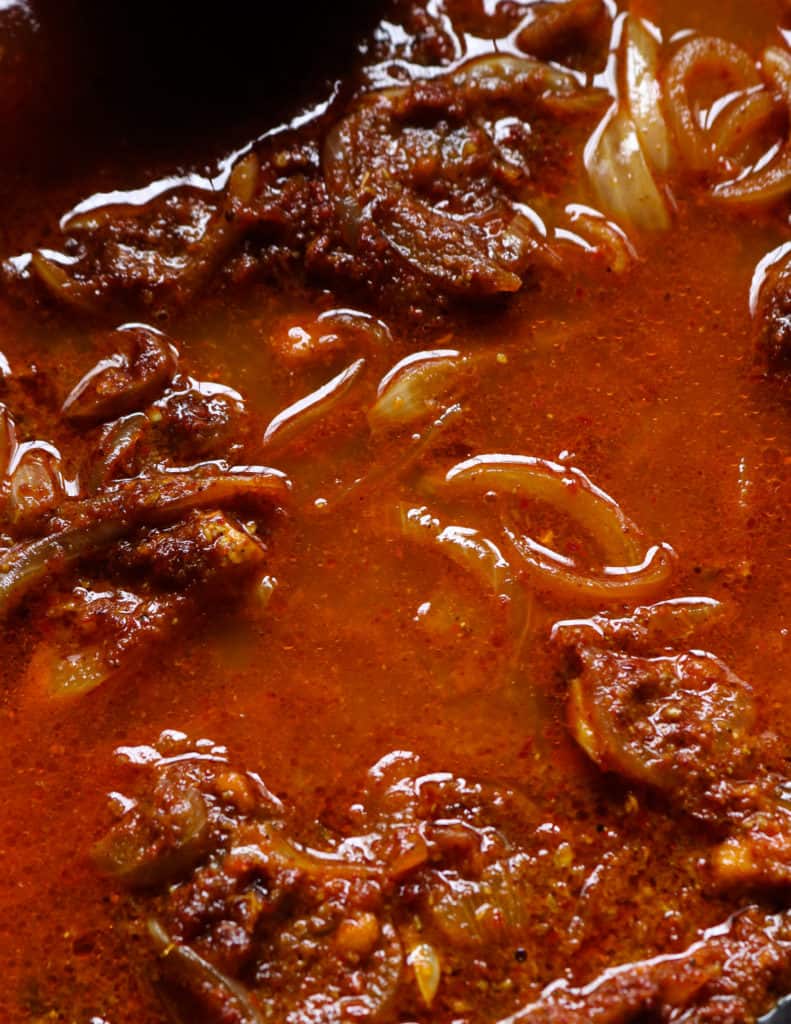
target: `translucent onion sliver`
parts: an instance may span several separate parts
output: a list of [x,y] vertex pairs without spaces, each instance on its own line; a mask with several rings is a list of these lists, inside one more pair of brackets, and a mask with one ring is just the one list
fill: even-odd
[[462,462],[449,470],[439,487],[458,493],[481,493],[497,491],[545,502],[579,523],[600,545],[605,561],[614,564],[634,564],[640,557],[639,532],[614,499],[599,488],[579,469],[535,457],[507,454],[484,454]]
[[671,151],[668,128],[662,107],[661,88],[658,78],[659,48],[658,43],[643,20],[632,15],[627,21],[625,36],[626,44],[625,69],[626,87],[629,109],[647,161],[657,171],[663,173],[668,171],[671,161]]
[[613,107],[602,121],[586,147],[585,163],[596,198],[606,212],[627,229],[634,228],[647,231],[666,230],[670,225],[670,216],[667,202],[655,181],[643,150],[637,130],[632,120],[623,110]]
[[576,568],[569,560],[505,525],[506,533],[514,548],[521,556],[528,570],[535,574],[542,586],[554,596],[598,604],[616,601],[642,601],[654,596],[666,586],[672,575],[675,559],[673,550],[666,544],[651,546],[640,564],[621,566],[607,566],[597,572],[584,572]]
[[361,358],[356,360],[329,381],[308,395],[301,398],[276,415],[266,428],[263,439],[264,445],[270,447],[276,444],[284,444],[327,415],[341,403],[359,377],[366,364],[365,359]]

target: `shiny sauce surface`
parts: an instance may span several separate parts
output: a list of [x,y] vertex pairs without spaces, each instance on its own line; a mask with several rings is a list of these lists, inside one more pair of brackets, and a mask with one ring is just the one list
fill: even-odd
[[[520,286],[494,295],[459,295],[415,272],[367,267],[347,276],[312,272],[315,252],[256,271],[257,252],[279,245],[262,229],[243,260],[233,247],[189,299],[169,305],[170,285],[147,304],[114,284],[96,309],[60,303],[29,268],[30,252],[72,254],[58,219],[84,199],[173,177],[170,194],[197,196],[211,213],[241,149],[273,127],[272,112],[227,109],[211,137],[199,125],[161,145],[158,133],[113,134],[70,49],[80,38],[68,18],[14,4],[0,12],[0,82],[19,102],[0,101],[11,132],[3,141],[1,257],[11,261],[0,296],[0,399],[14,421],[17,446],[44,441],[58,463],[64,502],[84,500],[85,467],[96,462],[102,426],[63,415],[64,401],[79,381],[114,350],[107,332],[141,321],[174,341],[180,378],[143,407],[155,431],[168,396],[189,380],[244,407],[225,433],[212,421],[202,450],[165,431],[157,457],[170,466],[273,466],[291,481],[287,499],[237,516],[264,544],[268,601],[249,600],[236,582],[170,614],[157,636],[86,692],[59,692],[47,660],[62,642],[73,656],[86,641],[61,608],[77,589],[94,594],[151,587],[170,601],[182,582],[157,583],[150,562],[125,563],[114,547],[49,574],[3,616],[0,667],[0,851],[0,961],[3,965],[2,1018],[10,1023],[160,1024],[181,1012],[162,1002],[146,919],[167,917],[167,886],[131,890],[97,863],[95,849],[127,805],[145,790],[146,756],[216,757],[257,775],[288,810],[290,831],[314,848],[320,831],[346,836],[378,827],[354,823],[371,767],[399,750],[420,759],[410,778],[445,773],[482,789],[483,819],[491,792],[516,792],[529,808],[505,813],[509,850],[529,857],[528,922],[464,945],[424,922],[421,935],[446,970],[435,993],[413,978],[405,920],[417,917],[391,888],[383,901],[405,947],[403,975],[392,1001],[361,1020],[495,1023],[541,1000],[553,981],[580,990],[611,968],[682,952],[748,906],[767,916],[786,912],[788,883],[771,876],[722,885],[711,862],[732,827],[670,789],[620,769],[617,755],[581,744],[567,695],[580,670],[557,637],[559,622],[633,616],[636,608],[667,601],[720,602],[705,630],[631,654],[645,659],[708,651],[750,689],[757,745],[771,733],[764,771],[779,773],[790,741],[791,419],[788,387],[755,357],[763,285],[772,275],[755,269],[789,240],[786,199],[747,207],[718,204],[698,182],[672,180],[667,229],[630,232],[636,255],[625,270],[588,254],[581,228],[517,270]],[[283,151],[321,150],[327,135],[366,94],[494,52],[507,4],[396,5],[347,64],[355,69],[279,115],[297,125],[253,146],[265,168]],[[655,589],[594,598],[518,561],[525,535],[584,576],[600,578],[608,557],[579,518],[544,498],[445,483],[449,470],[481,455],[529,458],[552,480],[577,473],[636,529],[637,562],[667,557],[670,570]],[[623,14],[651,20],[669,55],[693,32],[730,40],[757,62],[767,46],[784,47],[782,3],[645,0],[606,9],[606,33]],[[581,150],[604,112],[544,114],[547,146],[537,157],[534,208],[551,212],[583,200]],[[414,421],[383,404],[391,370],[416,353],[431,353],[439,374],[414,378],[422,414]],[[62,532],[70,511],[18,527],[5,481],[4,549]],[[48,128],[41,95],[56,88],[86,102],[86,116],[69,139],[56,137],[62,115]],[[426,43],[420,57],[390,57],[451,21],[466,52],[451,55]],[[307,1009],[278,980],[293,1022],[353,1020],[357,1010]],[[509,564],[507,587],[483,556],[465,554],[458,530],[490,541]],[[753,1020],[782,994],[787,967],[731,1020]],[[581,81],[606,83],[598,51],[575,59]],[[194,1020],[255,1023],[235,1005]],[[134,536],[172,526],[161,518],[136,525]],[[658,995],[626,1020],[663,1006]],[[247,981],[265,1008],[266,984]],[[578,1020],[563,1010],[534,1020]],[[154,186],[134,201],[158,203]],[[420,535],[419,516],[436,517]]]

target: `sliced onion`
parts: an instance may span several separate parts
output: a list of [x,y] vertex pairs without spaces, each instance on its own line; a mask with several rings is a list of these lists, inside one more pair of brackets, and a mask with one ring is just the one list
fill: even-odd
[[242,859],[248,862],[258,862],[263,866],[270,866],[273,862],[283,869],[289,871],[296,871],[311,878],[381,878],[385,866],[349,859],[335,852],[328,852],[311,848],[288,837],[276,824],[265,822],[259,824],[246,836],[244,845],[232,848],[228,856]]
[[476,530],[461,526],[445,525],[425,507],[415,508],[399,506],[396,513],[402,536],[423,546],[436,547],[465,570],[471,572],[486,589],[496,594],[511,595],[514,585],[514,579],[510,565],[497,546]]
[[13,526],[18,529],[25,527],[53,510],[63,498],[64,488],[59,456],[49,446],[33,443],[20,446],[16,454],[10,476],[8,503],[9,518]]
[[710,134],[714,151],[724,157],[736,152],[768,122],[775,112],[776,105],[773,97],[765,90],[755,91],[751,90],[743,94],[719,114],[712,125]]
[[[791,126],[790,122],[787,137],[778,155],[765,167],[716,186],[712,192],[716,198],[735,204],[763,204],[775,202],[791,191]],[[764,73],[784,101],[787,111],[787,116],[791,122],[791,54],[777,47],[770,47],[764,53],[762,63]]]
[[32,691],[56,700],[82,697],[136,666],[149,654],[153,645],[172,634],[174,624],[182,620],[194,603],[190,598],[177,594],[169,594],[163,598],[146,600],[138,599],[118,615],[119,625],[113,620],[112,633],[104,629],[100,643],[76,648],[77,640],[69,635],[62,642],[45,640],[34,651],[26,673]]
[[665,79],[668,117],[674,131],[676,143],[687,166],[693,171],[705,171],[711,169],[717,158],[707,134],[700,122],[697,109],[690,95],[690,90],[696,78],[701,75],[726,80],[734,90],[748,89],[760,85],[760,78],[751,57],[740,47],[723,39],[705,36],[692,38],[683,44],[668,64]]
[[613,217],[627,230],[634,228],[647,231],[666,230],[670,225],[670,216],[666,199],[657,186],[643,150],[635,124],[625,111],[613,106],[602,121],[586,147],[585,163],[593,189],[598,201],[606,212]]
[[248,204],[253,200],[259,180],[260,164],[258,157],[253,151],[239,159],[233,167],[229,176],[226,189],[226,201],[235,201],[242,204]]
[[624,230],[599,212],[587,207],[574,204],[567,209],[575,229],[581,233],[586,244],[592,243],[596,250],[606,256],[609,269],[616,274],[623,274],[638,261],[637,251]]
[[88,281],[81,281],[73,277],[62,264],[39,250],[32,254],[30,266],[32,271],[53,297],[80,313],[90,313],[95,311],[98,298],[97,288]]
[[239,160],[231,172],[223,199],[199,242],[191,249],[188,261],[178,280],[180,288],[185,294],[194,294],[203,288],[209,279],[240,242],[247,230],[244,219],[240,216],[243,207],[250,203],[254,197],[258,182],[260,165],[257,155],[251,152]]
[[10,468],[14,460],[17,447],[16,430],[13,418],[4,405],[0,402],[0,489],[5,485]]
[[276,415],[266,428],[263,439],[264,445],[270,447],[287,443],[335,410],[348,395],[352,387],[360,377],[366,364],[365,359],[359,358],[325,384],[308,395],[300,399]]
[[473,529],[462,526],[444,524],[426,508],[409,508],[400,505],[395,512],[402,536],[423,546],[433,547],[475,577],[485,589],[506,599],[508,603],[509,629],[513,645],[508,664],[508,673],[515,677],[519,674],[524,646],[532,625],[532,598],[524,592],[509,563],[496,544]]
[[193,509],[223,508],[238,501],[272,508],[286,502],[291,484],[285,474],[273,468],[261,466],[240,466],[227,468],[211,463],[190,470],[156,471],[110,485],[101,495],[75,502],[61,510],[62,517],[75,527],[89,527],[98,519],[118,518],[126,524],[127,529],[136,524],[172,522]]
[[447,941],[453,946],[459,948],[481,947],[486,948],[508,942],[518,942],[530,928],[535,910],[533,903],[534,891],[529,860],[526,856],[517,854],[513,857],[495,861],[483,870],[479,879],[472,880],[459,877],[450,872],[440,872],[430,904],[432,921],[439,927]]
[[415,946],[407,955],[407,962],[412,968],[421,997],[426,1007],[431,1007],[438,991],[441,979],[441,965],[437,952],[430,943],[422,942]]
[[626,96],[629,110],[642,146],[643,152],[650,166],[659,173],[667,173],[671,162],[671,149],[668,129],[662,106],[662,92],[658,77],[659,45],[644,21],[633,15],[627,18],[625,34],[625,66]]
[[194,1024],[193,1008],[183,1006],[178,996],[179,992],[189,995],[211,1015],[206,1019],[232,1020],[234,1024],[265,1024],[265,1017],[258,1007],[253,994],[238,982],[219,970],[187,945],[172,941],[160,924],[151,919],[148,923],[148,932],[158,956],[165,983],[161,993],[171,1013],[180,1024]]
[[108,426],[99,444],[97,452],[81,476],[81,480],[88,494],[95,494],[101,488],[107,485],[119,475],[124,475],[128,463],[133,457],[135,451],[141,443],[149,426],[148,417],[142,412],[135,412]]
[[506,525],[506,534],[528,568],[536,577],[541,586],[553,596],[598,604],[616,601],[640,601],[649,599],[664,589],[671,579],[675,564],[675,553],[667,544],[654,546],[649,549],[641,563],[634,565],[607,566],[599,572],[585,572],[575,567],[569,560]]
[[465,361],[457,350],[441,349],[415,353],[402,360],[385,375],[378,388],[377,400],[368,413],[368,420],[374,436],[388,431],[418,424],[430,416],[436,417],[442,410],[440,400],[450,401],[450,397],[458,387],[461,374],[465,366]]
[[628,564],[636,562],[640,558],[639,532],[614,499],[599,488],[579,469],[529,456],[502,454],[488,454],[474,457],[456,465],[447,474],[441,487],[455,494],[482,494],[492,491],[540,501],[571,517],[589,533],[600,546],[605,560],[613,564]]
[[352,251],[356,251],[359,244],[363,218],[363,210],[369,198],[358,186],[356,168],[353,158],[354,148],[355,122],[353,114],[338,122],[327,134],[322,153],[322,167],[329,194],[332,200],[334,213],[345,243]]
[[130,528],[120,521],[111,521],[16,545],[4,554],[0,560],[0,621],[37,585],[65,571],[81,559],[97,553],[123,535]]
[[415,436],[410,444],[403,446],[399,455],[393,462],[382,461],[366,475],[345,488],[336,498],[330,500],[322,509],[322,514],[329,508],[335,509],[351,500],[359,500],[362,495],[382,486],[386,481],[402,476],[422,458],[433,446],[449,425],[460,420],[463,414],[462,406],[458,403],[454,403],[420,433]]
[[[575,77],[570,72],[547,62],[527,56],[497,55],[473,58],[451,75],[453,85],[480,100],[490,95],[499,93],[504,87],[510,90],[520,87],[526,92],[540,98],[561,98],[580,95],[583,91]],[[593,90],[598,99],[602,93]]]
[[45,645],[37,649],[33,656],[27,674],[37,680],[41,679],[41,688],[51,697],[72,697],[81,696],[90,692],[105,683],[115,671],[107,662],[100,647],[94,646],[65,655],[60,654],[53,646]]
[[591,642],[610,641],[625,650],[647,653],[686,642],[698,632],[722,622],[730,614],[722,602],[698,596],[672,599],[635,608],[629,616],[615,617],[595,614],[592,618],[560,621],[552,626],[552,641],[572,646],[587,634]]
[[386,350],[392,343],[393,339],[390,329],[383,321],[368,314],[354,309],[342,308],[324,310],[316,319],[322,325],[327,324],[345,329],[360,335],[367,341],[368,354],[372,355],[382,349]]

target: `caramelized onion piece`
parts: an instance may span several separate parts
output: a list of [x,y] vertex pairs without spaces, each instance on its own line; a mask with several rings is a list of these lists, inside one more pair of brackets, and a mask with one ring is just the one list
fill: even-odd
[[607,563],[632,565],[640,560],[639,532],[614,500],[597,486],[579,469],[529,456],[502,454],[486,454],[471,458],[453,467],[438,485],[448,493],[460,495],[493,492],[544,502],[573,519],[598,543]]
[[38,540],[21,543],[14,546],[0,557],[0,620],[6,616],[32,589],[66,570],[83,558],[96,554],[122,536],[127,528],[122,522],[112,521],[57,534]]
[[134,460],[135,453],[149,428],[149,418],[142,412],[136,412],[124,417],[107,427],[98,447],[96,454],[81,475],[81,482],[88,494],[94,494],[119,476],[130,476],[129,463]]
[[170,339],[156,329],[140,324],[130,324],[113,331],[111,343],[122,345],[122,351],[102,360],[80,380],[65,400],[62,410],[65,417],[76,423],[95,423],[118,418],[132,412],[142,410],[161,395],[175,374],[178,354]]
[[[504,88],[517,88],[526,96],[532,95],[541,101],[558,100],[566,98],[578,98],[581,93],[585,93],[572,73],[550,63],[527,56],[514,56],[502,54],[473,58],[452,73],[451,80],[455,87],[465,90],[471,98],[482,100]],[[601,101],[602,93],[596,90],[591,90],[597,102]]]
[[420,942],[407,954],[407,962],[413,971],[420,995],[425,1005],[430,1008],[438,991],[441,979],[441,965],[439,957],[433,946],[426,942]]
[[259,179],[260,163],[257,155],[253,151],[240,159],[231,170],[223,200],[198,244],[195,251],[191,252],[185,268],[179,279],[180,288],[185,295],[192,295],[203,289],[211,277],[239,244],[247,231],[247,226],[242,215],[243,209],[254,199]]
[[611,220],[593,209],[583,206],[573,205],[567,209],[575,230],[581,233],[586,244],[590,244],[606,258],[608,267],[614,274],[623,274],[638,261],[638,253],[625,231]]
[[[780,152],[767,166],[740,176],[734,180],[717,185],[712,192],[716,198],[735,204],[767,204],[778,200],[791,191],[791,54],[778,47],[770,47],[764,53],[762,63],[764,74],[784,103],[789,124],[786,129],[787,135]],[[759,122],[764,115],[763,109],[758,108]]]
[[671,151],[669,133],[662,105],[662,92],[658,77],[659,45],[644,21],[633,15],[627,18],[625,30],[625,64],[626,96],[629,110],[646,159],[652,168],[663,174],[669,170],[671,162]]
[[666,230],[671,224],[667,202],[655,181],[634,123],[624,110],[614,106],[603,120],[589,142],[585,154],[585,162],[595,195],[602,208],[627,230],[631,228],[647,231]]
[[472,573],[487,590],[510,596],[514,589],[514,578],[510,565],[496,545],[476,530],[461,526],[445,525],[426,508],[408,508],[402,505],[396,512],[401,535],[423,546],[435,546],[464,569]]
[[107,681],[115,670],[108,664],[101,648],[94,646],[70,653],[64,656],[51,645],[42,645],[35,651],[28,668],[28,676],[40,683],[41,687],[49,697],[75,697],[84,695],[96,689]]
[[666,587],[672,575],[675,562],[674,551],[666,544],[650,547],[641,563],[634,565],[606,566],[598,572],[585,572],[578,569],[570,560],[504,524],[507,536],[527,567],[536,577],[538,583],[552,595],[598,605],[620,601],[640,601],[649,599]]
[[0,402],[0,491],[4,490],[8,480],[8,475],[17,449],[16,430],[13,418],[5,406]]
[[409,508],[401,506],[395,511],[402,536],[425,547],[430,546],[443,554],[476,578],[486,590],[505,599],[508,603],[509,627],[513,648],[509,661],[509,672],[515,676],[519,670],[523,646],[531,626],[532,603],[513,572],[509,563],[495,544],[476,530],[462,526],[444,524],[426,508]]
[[554,623],[551,640],[572,646],[577,639],[590,642],[616,645],[631,653],[655,653],[662,649],[690,641],[700,630],[712,627],[726,619],[730,612],[722,603],[710,598],[685,597],[668,600],[635,608],[631,614],[623,617],[596,615],[589,619],[566,620]]
[[732,43],[719,38],[702,36],[685,41],[668,64],[665,77],[668,116],[674,130],[675,140],[687,167],[695,171],[709,171],[718,159],[707,132],[701,125],[691,91],[696,79],[702,76],[726,81],[733,90],[747,89],[760,85],[760,78],[752,60],[744,50]]
[[42,250],[32,253],[30,266],[32,271],[53,297],[77,312],[84,313],[94,312],[99,298],[98,288],[89,281],[80,281],[71,276],[64,265],[47,255]]
[[340,406],[348,396],[355,383],[359,380],[365,367],[365,359],[359,358],[321,387],[290,405],[275,416],[266,428],[263,439],[264,445],[269,448],[282,446],[330,414]]
[[453,403],[425,428],[413,436],[410,444],[405,445],[396,459],[391,462],[383,460],[368,473],[345,488],[336,498],[332,499],[323,507],[322,512],[329,508],[335,508],[352,500],[358,500],[361,496],[379,488],[387,481],[403,476],[409,469],[417,464],[421,459],[437,442],[448,428],[461,420],[463,411],[460,403]]
[[342,308],[324,310],[317,318],[317,322],[323,326],[338,327],[360,337],[361,341],[365,346],[366,354],[372,355],[381,350],[386,350],[393,342],[391,331],[385,322],[369,314],[354,309]]
[[10,476],[8,503],[9,520],[15,530],[24,530],[51,512],[63,500],[64,488],[60,468],[60,458],[47,446],[32,444],[21,446]]
[[0,618],[4,617],[38,584],[63,572],[84,558],[93,556],[139,525],[173,522],[194,509],[223,507],[240,502],[271,507],[282,504],[288,493],[289,484],[282,472],[264,467],[238,467],[226,470],[210,467],[202,472],[159,472],[116,484],[100,496],[70,503],[59,511],[69,525],[61,532],[39,540],[25,542],[15,545],[0,558]]
[[[31,690],[42,694],[49,700],[80,698],[107,683],[120,674],[140,665],[155,643],[171,635],[175,624],[192,604],[191,599],[169,593],[164,599],[139,600],[116,636],[102,623],[101,642],[76,648],[77,638],[69,636],[66,643],[44,641],[35,650],[25,674],[31,685]],[[124,616],[122,612],[115,616],[114,626],[118,627]]]
[[74,528],[87,527],[98,519],[104,520],[117,518],[125,523],[127,529],[134,525],[172,522],[193,509],[222,508],[238,503],[270,508],[283,504],[287,499],[291,484],[285,474],[273,468],[261,466],[242,466],[226,468],[220,464],[210,463],[190,470],[154,471],[129,480],[122,480],[108,487],[101,495],[76,502],[61,510],[61,514]]
[[254,995],[237,981],[221,971],[187,945],[172,941],[157,920],[149,920],[148,925],[149,934],[158,956],[163,977],[160,992],[174,1019],[182,1024],[194,1024],[197,1019],[203,1024],[224,1024],[231,1021],[235,1024],[265,1024],[265,1017],[258,1007]]
[[438,349],[413,354],[402,360],[385,375],[378,388],[377,400],[368,413],[368,421],[374,435],[380,435],[386,431],[417,425],[429,417],[437,417],[451,401],[460,383],[460,377],[466,362],[458,351],[449,349]]
[[527,856],[518,853],[511,857],[499,859],[486,866],[477,879],[468,879],[446,875],[441,871],[433,889],[430,904],[430,918],[445,938],[453,947],[486,949],[507,943],[517,943],[524,938],[534,924],[535,906],[530,903],[535,896],[534,867]]
[[766,90],[749,91],[731,104],[718,116],[711,127],[711,140],[715,151],[725,157],[736,152],[769,121],[775,112],[776,107],[775,100]]
[[117,566],[144,574],[147,583],[165,591],[141,597],[127,591],[108,591],[84,600],[82,587],[69,600],[49,611],[55,620],[59,609],[67,613],[60,629],[56,627],[35,650],[27,674],[34,687],[49,698],[69,698],[83,695],[121,674],[140,665],[144,658],[173,635],[206,595],[229,601],[240,596],[252,596],[257,588],[259,611],[265,605],[262,577],[266,561],[266,549],[258,539],[221,510],[196,511],[172,526],[148,531],[143,538],[120,543],[113,556]]
[[361,877],[382,878],[383,866],[349,859],[334,852],[327,852],[310,848],[288,837],[276,824],[265,822],[254,826],[254,830],[247,834],[242,851],[245,857],[260,862],[262,866],[277,865],[278,869],[297,872],[309,878],[318,879],[344,878],[355,879]]

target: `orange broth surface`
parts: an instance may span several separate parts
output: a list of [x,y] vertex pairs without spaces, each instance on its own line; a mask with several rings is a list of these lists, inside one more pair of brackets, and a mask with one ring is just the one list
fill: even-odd
[[[165,729],[211,740],[252,770],[305,822],[327,819],[353,802],[371,765],[393,750],[416,752],[425,770],[500,782],[527,791],[545,819],[560,828],[574,850],[574,867],[556,878],[559,901],[615,862],[611,907],[590,920],[579,906],[575,945],[546,908],[546,931],[522,940],[533,976],[522,988],[523,1004],[557,976],[581,985],[610,966],[681,949],[751,899],[711,888],[704,868],[712,841],[693,819],[672,811],[650,791],[603,773],[581,752],[566,726],[566,685],[548,637],[555,621],[589,617],[597,608],[529,586],[529,627],[516,665],[503,602],[441,552],[415,543],[392,526],[392,508],[430,504],[420,480],[473,454],[509,452],[575,465],[618,503],[649,543],[672,545],[678,560],[663,597],[715,597],[730,611],[701,642],[752,686],[761,724],[790,742],[791,420],[787,396],[756,370],[749,293],[757,263],[789,237],[782,215],[722,210],[693,193],[676,195],[673,227],[644,241],[639,262],[624,276],[598,269],[542,275],[504,302],[419,317],[312,283],[258,282],[252,288],[208,290],[167,322],[186,374],[232,387],[245,397],[253,438],[260,438],[273,416],[350,364],[355,354],[305,364],[280,357],[290,329],[313,330],[318,312],[350,306],[383,319],[393,336],[371,361],[374,371],[340,412],[270,456],[263,446],[256,461],[282,469],[294,483],[289,507],[270,522],[267,571],[278,583],[264,614],[241,616],[217,601],[133,669],[82,696],[58,701],[43,691],[31,668],[47,607],[35,595],[5,621],[0,662],[0,960],[3,970],[0,1017],[9,1023],[158,1024],[166,1019],[145,972],[146,951],[117,883],[98,872],[90,852],[108,825],[107,794],[125,790],[128,775],[117,749],[152,743]],[[42,16],[36,32],[11,31],[13,10],[0,14],[9,27],[4,62],[16,60],[19,108],[5,111],[19,141],[6,137],[7,169],[2,171],[2,256],[53,243],[58,216],[80,199],[111,187],[134,187],[175,168],[200,166],[270,126],[228,116],[212,139],[198,129],[166,144],[132,134],[119,143],[91,108],[71,139],[36,139],[36,123],[47,128],[39,94],[55,87],[90,96],[74,57],[42,68],[38,52],[56,53],[74,42],[68,20]],[[416,463],[397,473],[398,444],[370,437],[365,417],[378,377],[410,352],[451,348],[478,360],[457,424]],[[60,401],[96,360],[96,327],[45,300],[23,302],[0,292],[0,349],[14,374],[35,365]],[[643,0],[638,13],[653,20],[665,38],[689,28],[735,40],[753,55],[779,38],[780,2]],[[73,468],[96,440],[59,419],[58,407],[33,399],[15,414],[20,437],[49,439]],[[484,987],[470,997],[470,1010],[424,1012],[422,1019],[494,1021],[515,1006]],[[460,497],[445,518],[486,532],[491,519],[481,501]],[[432,628],[432,607],[440,618],[450,606],[454,628]],[[553,538],[559,525],[539,512],[536,529]]]

